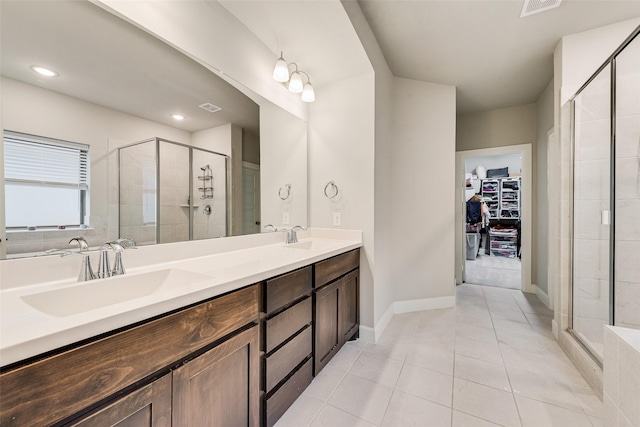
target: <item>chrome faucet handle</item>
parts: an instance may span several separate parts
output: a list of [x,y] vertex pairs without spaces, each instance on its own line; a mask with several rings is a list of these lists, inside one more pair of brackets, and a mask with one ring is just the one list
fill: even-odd
[[78,243],[79,252],[82,252],[88,250],[89,248],[88,244],[84,237],[78,236],[71,238],[69,242],[70,245],[73,241]]
[[138,248],[136,243],[133,239],[127,238],[119,238],[114,242],[120,245],[125,249],[136,249]]
[[102,245],[100,249],[100,257],[97,275],[98,278],[106,278],[112,276],[112,270],[110,264],[108,253],[108,250],[111,249],[116,253],[116,256],[125,249],[118,243],[112,240],[112,242],[108,242]]
[[306,230],[303,226],[297,225],[296,225],[289,230],[286,243],[289,244],[297,243],[298,242],[297,238],[297,234],[296,231],[299,230]]
[[59,255],[62,257],[63,257],[74,254],[73,253],[73,252],[66,250],[55,249],[51,249],[45,251],[46,254],[55,255]]
[[51,249],[46,251],[46,253],[51,254],[57,254],[63,257],[70,255],[78,255],[83,256],[83,259],[80,272],[78,276],[78,281],[81,282],[85,281],[92,280],[98,277],[93,271],[91,265],[89,254],[83,253],[82,249],[78,252],[73,252],[66,250]]
[[279,231],[277,227],[276,227],[271,224],[268,224],[263,227],[263,229],[266,231],[270,231],[275,232]]

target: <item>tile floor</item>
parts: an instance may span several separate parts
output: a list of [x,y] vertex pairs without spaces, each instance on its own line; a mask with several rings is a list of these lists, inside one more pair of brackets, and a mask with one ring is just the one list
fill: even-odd
[[277,427],[302,426],[327,426],[334,427],[371,426],[488,427],[492,426],[561,427],[587,427],[602,426],[602,403],[558,345],[551,333],[551,313],[536,297],[512,290],[465,284],[457,287],[457,300],[455,308],[395,315],[377,344],[369,344],[358,340],[345,345],[278,422]]
[[486,255],[482,248],[479,254],[475,260],[466,260],[466,268],[465,279],[466,283],[506,288],[519,290],[521,287],[521,261],[516,258],[511,258]]

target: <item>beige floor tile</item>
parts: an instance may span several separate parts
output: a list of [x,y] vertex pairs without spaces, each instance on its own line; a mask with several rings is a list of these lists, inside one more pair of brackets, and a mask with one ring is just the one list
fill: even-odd
[[517,322],[509,320],[503,319],[494,319],[494,325],[496,333],[505,332],[517,333],[532,336],[536,336],[537,334],[532,327],[532,326],[527,323]]
[[330,405],[325,405],[312,422],[311,427],[336,427],[340,426],[359,427],[372,427],[376,426],[358,417]]
[[467,414],[454,410],[453,412],[452,427],[500,427],[499,425]]
[[326,402],[347,373],[346,371],[329,365],[327,365],[313,380],[309,386],[305,389],[304,394],[308,396],[319,400],[323,402]]
[[287,411],[278,421],[275,425],[275,427],[308,427],[312,421],[319,412],[323,406],[323,402],[303,394],[299,397]]
[[333,406],[365,420],[371,423],[379,425],[382,421],[385,412],[392,395],[393,389],[374,382],[348,373],[343,379],[331,396],[328,403]]
[[499,345],[497,343],[490,343],[468,339],[463,337],[457,337],[455,348],[456,354],[460,354],[466,356],[475,358],[502,365],[503,361]]
[[456,324],[461,323],[465,324],[469,324],[493,330],[493,324],[491,316],[488,312],[482,315],[469,316],[462,313],[456,312]]
[[516,396],[516,400],[522,421],[523,427],[593,427],[592,423],[584,413],[576,412],[546,403],[520,396]]
[[331,360],[327,365],[341,370],[348,371],[352,365],[359,356],[362,351],[361,349],[349,346],[344,346]]
[[453,347],[444,347],[434,346],[430,344],[425,344],[421,342],[416,342],[416,344],[410,349],[404,362],[417,366],[444,373],[444,374],[453,375],[454,357],[454,352]]
[[594,427],[604,427],[603,419],[591,416],[588,417]]
[[591,387],[584,387],[572,386],[572,390],[583,410],[587,415],[592,416],[598,418],[602,418],[604,409],[602,400],[597,396]]
[[578,412],[583,412],[582,407],[578,401],[572,390],[567,384],[557,381],[554,377],[519,369],[509,368],[508,373],[514,395],[520,395]]
[[508,331],[497,332],[498,340],[501,348],[507,348],[526,351],[544,356],[549,353],[543,343],[537,337]]
[[403,362],[405,359],[410,348],[412,343],[408,341],[395,344],[386,342],[379,342],[375,344],[368,344],[363,350],[364,353],[373,354],[394,359]]
[[522,323],[529,323],[528,319],[522,311],[510,311],[492,310],[491,315],[493,319],[498,319],[514,321]]
[[455,364],[454,377],[488,386],[501,390],[510,392],[511,388],[507,374],[503,365],[492,363],[460,355],[456,355],[455,360]]
[[463,337],[471,339],[491,343],[497,342],[495,333],[493,329],[489,329],[480,327],[470,324],[466,324],[458,323],[456,326],[456,337]]
[[392,427],[412,426],[439,427],[449,427],[451,424],[451,408],[437,404],[398,390],[395,390],[381,425]]
[[354,363],[349,371],[349,373],[375,382],[392,388],[396,386],[403,365],[402,361],[379,355],[363,352]]
[[454,382],[453,395],[453,408],[457,410],[503,426],[520,426],[520,422],[514,399],[512,394],[504,391],[456,378]]
[[397,389],[402,391],[445,406],[451,407],[451,394],[453,378],[452,376],[441,373],[405,363],[396,386]]
[[529,323],[533,325],[537,325],[542,326],[550,330],[552,325],[553,315],[543,315],[539,314],[525,313],[525,315]]

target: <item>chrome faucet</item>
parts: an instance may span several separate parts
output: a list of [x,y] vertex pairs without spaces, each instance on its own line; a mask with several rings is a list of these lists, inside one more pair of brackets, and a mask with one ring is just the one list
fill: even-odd
[[115,255],[114,268],[113,266],[112,275],[121,275],[126,273],[122,261],[122,255],[123,250],[132,249],[137,249],[135,241],[129,238],[121,238],[114,241],[123,249],[119,250],[114,249]]
[[113,272],[111,268],[108,254],[108,250],[111,249],[116,253],[116,258],[124,249],[120,244],[115,241],[111,241],[113,242],[108,242],[102,245],[100,249],[100,254],[98,270],[97,275],[98,278],[107,278],[112,276]]
[[298,242],[297,238],[297,234],[296,231],[299,230],[306,230],[305,228],[299,225],[296,225],[289,230],[287,234],[286,240],[286,244],[291,244],[296,243]]
[[84,238],[80,236],[71,239],[68,243],[77,242],[78,244],[78,252],[74,252],[66,250],[62,250],[54,249],[46,251],[47,253],[52,254],[57,254],[63,257],[70,255],[79,255],[83,257],[83,259],[80,272],[78,276],[78,281],[80,282],[92,280],[97,277],[93,271],[91,266],[91,262],[88,254],[83,252],[89,249],[88,244]]
[[83,256],[83,259],[80,272],[78,278],[79,282],[85,281],[92,280],[96,278],[91,266],[91,262],[88,254],[83,253],[83,251],[87,251],[89,248],[88,244],[84,238],[79,236],[72,238],[69,242],[70,245],[73,242],[77,242],[79,247],[78,254]]
[[268,224],[266,225],[262,228],[266,231],[276,232],[279,231],[278,228],[271,224]]

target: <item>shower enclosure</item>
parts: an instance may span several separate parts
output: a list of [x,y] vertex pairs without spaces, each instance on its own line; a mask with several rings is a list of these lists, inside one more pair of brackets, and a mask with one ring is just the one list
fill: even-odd
[[603,326],[609,324],[640,329],[640,227],[640,42],[640,26],[612,55],[578,92],[572,100],[573,186],[572,272],[570,330],[596,359],[602,361]]
[[227,185],[227,156],[217,153],[157,138],[153,138],[118,149],[119,173],[119,235],[134,239],[140,245],[202,239],[226,236],[228,220]]

